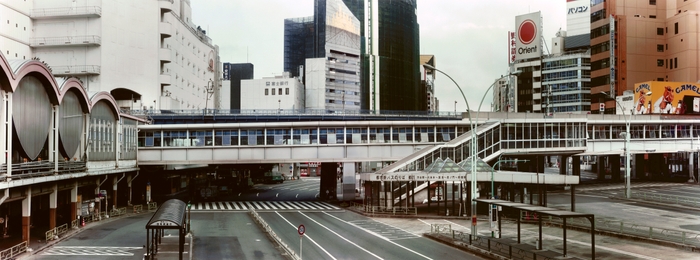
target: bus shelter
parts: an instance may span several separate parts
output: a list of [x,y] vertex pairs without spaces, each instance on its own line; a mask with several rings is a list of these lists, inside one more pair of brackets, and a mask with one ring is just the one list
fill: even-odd
[[177,230],[178,238],[179,259],[182,260],[184,248],[186,231],[186,225],[187,216],[186,214],[187,204],[181,200],[171,199],[162,204],[147,223],[146,228],[147,232],[146,255],[146,259],[154,259],[158,252],[158,247],[162,240],[162,238],[166,229],[173,229]]
[[[537,219],[539,228],[538,237],[538,250],[542,250],[542,220],[544,216],[548,216],[561,218],[563,222],[563,253],[565,257],[567,253],[567,219],[573,218],[584,217],[590,221],[591,247],[591,259],[595,259],[595,219],[594,214],[589,214],[563,210],[552,208],[508,201],[496,199],[475,199],[475,201],[492,205],[500,206],[504,208],[509,208],[519,211],[525,211],[529,213],[535,213],[538,217]],[[521,230],[520,226],[521,222],[520,215],[517,218],[517,242],[521,243]],[[498,220],[498,233],[500,239],[501,237],[501,218],[499,215]]]

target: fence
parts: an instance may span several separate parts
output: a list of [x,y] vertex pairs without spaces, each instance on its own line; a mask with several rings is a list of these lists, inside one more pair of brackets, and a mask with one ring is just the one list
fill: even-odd
[[396,206],[392,207],[380,206],[373,206],[366,204],[361,204],[352,202],[350,206],[356,210],[361,211],[366,213],[379,214],[388,214],[397,215],[401,214],[406,215],[417,215],[417,207],[404,207]]
[[23,242],[5,250],[1,251],[0,252],[0,259],[4,260],[9,259],[13,259],[18,255],[23,253],[27,251],[28,245],[27,241],[23,241]]
[[495,238],[484,236],[472,236],[471,234],[459,231],[452,230],[450,224],[431,224],[431,234],[441,236],[439,235],[450,237],[454,241],[459,241],[465,244],[485,250],[491,253],[506,257],[510,259],[559,259],[563,256],[561,253],[549,250],[538,250],[534,245],[518,243],[509,239]]
[[155,202],[150,202],[147,204],[149,212],[151,210],[157,210],[158,206],[157,208],[157,203]]
[[[614,220],[596,219],[595,224],[596,230],[602,230],[641,237],[679,243],[685,245],[700,247],[700,233],[690,232],[686,231],[661,228]],[[567,220],[567,226],[575,226],[585,228],[590,228],[590,220],[581,218],[573,218]],[[562,225],[563,221],[559,218],[550,216],[543,217],[543,225],[551,225],[553,224]],[[539,217],[536,215],[526,215],[521,212],[521,221],[535,221]]]
[[274,239],[291,258],[297,260],[301,260],[301,258],[285,243],[276,234],[269,226],[259,215],[253,208],[249,212],[250,214],[257,223]]
[[68,223],[61,225],[50,230],[46,231],[46,242],[59,238],[57,237],[64,234],[68,231]]
[[697,207],[700,206],[700,199],[693,197],[679,196],[675,195],[656,193],[650,192],[636,191],[632,191],[632,197],[640,199],[645,200],[657,201],[667,203],[673,203],[681,205],[685,205]]
[[133,213],[139,213],[143,210],[143,206],[141,205],[134,205],[133,208]]

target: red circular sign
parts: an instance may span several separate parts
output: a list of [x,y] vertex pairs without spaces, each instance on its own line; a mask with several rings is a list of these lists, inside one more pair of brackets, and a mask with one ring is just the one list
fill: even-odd
[[305,232],[305,226],[303,225],[299,225],[298,230],[298,234],[301,236],[303,236]]
[[521,43],[525,44],[529,44],[533,42],[534,41],[537,34],[537,29],[536,25],[533,20],[528,19],[528,20],[523,21],[520,25],[518,29],[518,37]]

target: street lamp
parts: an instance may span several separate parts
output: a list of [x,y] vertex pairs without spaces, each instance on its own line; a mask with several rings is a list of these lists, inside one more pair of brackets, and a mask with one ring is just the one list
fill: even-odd
[[477,215],[476,204],[476,200],[474,200],[476,196],[476,181],[476,163],[477,163],[475,150],[476,134],[476,124],[472,119],[469,104],[464,93],[459,85],[451,76],[429,64],[422,64],[427,69],[438,71],[447,77],[456,85],[460,92],[464,100],[467,107],[468,117],[470,124],[471,131],[472,137],[470,144],[471,156],[471,199],[472,197],[471,206],[472,224],[471,233],[472,237],[477,235],[476,221]]
[[[630,145],[630,121],[632,114],[630,111],[629,120],[625,114],[626,108],[618,102],[616,98],[604,91],[600,93],[612,99],[622,108],[623,116],[625,119],[626,126],[625,139],[625,179],[626,177],[625,184],[625,196],[627,199],[631,198],[631,170]],[[646,96],[649,96],[653,93],[650,91],[645,93]]]

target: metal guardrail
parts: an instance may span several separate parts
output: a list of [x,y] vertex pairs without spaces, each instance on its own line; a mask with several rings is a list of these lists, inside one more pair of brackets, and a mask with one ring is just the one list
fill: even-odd
[[650,192],[636,191],[632,191],[632,197],[644,200],[649,200],[654,201],[676,203],[674,204],[693,206],[697,207],[700,206],[700,199],[694,197],[678,196],[674,195],[664,194]]
[[[641,237],[679,243],[685,245],[700,247],[700,233],[690,232],[686,231],[661,228],[614,220],[596,219],[595,224],[596,230],[602,230]],[[586,228],[590,228],[590,223],[587,219],[577,218],[572,218],[567,220],[567,226],[576,226]],[[543,217],[543,225],[550,225],[555,224],[560,225],[564,223],[560,218],[550,216]],[[536,215],[534,216],[531,215],[527,216],[521,213],[521,221],[533,221],[538,220]]]
[[143,210],[143,206],[141,205],[134,205],[133,208],[133,213],[139,213]]
[[301,260],[301,258],[285,243],[276,234],[270,227],[259,215],[254,209],[250,209],[249,213],[258,224],[275,240],[286,253],[287,255],[296,260],[296,259]]
[[156,202],[149,202],[147,205],[149,211],[152,210],[157,210],[158,207]]
[[117,217],[126,214],[126,207],[121,207],[123,208],[119,208],[111,210],[109,216],[112,217]]
[[[62,174],[79,172],[83,172],[87,170],[85,161],[62,161],[58,163],[58,172],[54,171],[55,167],[54,162],[46,161],[33,161],[35,162],[18,163],[12,164],[12,175],[9,177],[13,179],[21,179],[38,177],[56,174]],[[0,168],[0,174],[7,174],[7,165],[3,164]],[[9,176],[0,176],[0,180],[5,181]]]
[[214,116],[237,115],[311,115],[334,116],[357,116],[366,117],[389,116],[433,117],[456,118],[461,118],[463,112],[436,111],[438,112],[418,111],[405,111],[383,110],[379,111],[371,110],[346,110],[341,113],[333,113],[326,109],[205,109],[177,109],[175,110],[124,110],[123,112],[133,115],[139,116],[143,116],[147,115],[152,116],[199,116],[203,115]]
[[355,209],[366,213],[379,214],[389,214],[396,215],[400,214],[407,215],[417,215],[417,207],[405,207],[395,206],[390,208],[385,206],[372,206],[370,205],[351,202],[351,207]]
[[68,223],[61,225],[50,230],[46,231],[46,242],[56,239],[61,235],[65,234],[68,230]]
[[27,252],[28,244],[27,240],[22,242],[10,248],[0,251],[0,258],[1,260],[5,260],[14,259],[15,257],[16,256],[25,252]]
[[518,244],[507,239],[493,238],[485,236],[473,236],[469,233],[459,231],[450,229],[447,233],[447,227],[443,227],[447,224],[431,224],[431,234],[451,237],[453,240],[462,242],[471,246],[486,250],[491,253],[506,257],[510,259],[557,259],[562,256],[560,253],[547,250],[537,250],[535,246],[527,244]]

